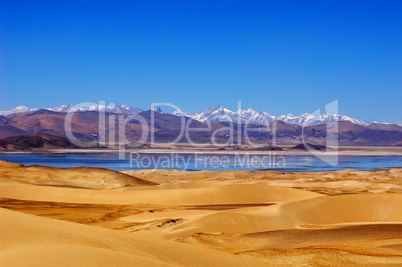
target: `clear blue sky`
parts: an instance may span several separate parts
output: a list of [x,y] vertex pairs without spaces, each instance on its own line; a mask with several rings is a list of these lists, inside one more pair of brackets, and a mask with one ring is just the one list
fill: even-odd
[[80,102],[104,100],[108,103],[125,104],[148,110],[151,102],[171,102],[190,112],[198,112],[215,105],[221,105],[236,110],[237,100],[242,100],[244,109],[251,107],[276,115],[288,113],[299,114],[313,111],[339,98],[339,112],[359,119],[391,122],[402,119],[402,19],[402,1],[328,1],[98,1],[36,1],[0,0],[0,111],[20,105],[42,108]]

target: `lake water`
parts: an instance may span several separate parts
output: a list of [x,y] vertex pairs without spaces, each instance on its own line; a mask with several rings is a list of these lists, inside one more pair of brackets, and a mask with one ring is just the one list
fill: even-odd
[[324,171],[348,169],[365,170],[372,170],[378,168],[402,167],[402,156],[341,156],[336,160],[329,158],[320,159],[313,156],[293,155],[243,155],[185,154],[177,153],[173,154],[169,153],[163,154],[124,154],[123,159],[120,154],[108,153],[87,153],[83,154],[75,153],[64,154],[58,153],[0,153],[0,160],[4,160],[25,165],[37,165],[61,167],[77,167],[81,166],[106,168],[118,171],[131,169],[135,170],[142,169],[176,169],[193,171],[202,170],[213,170],[217,171],[230,170],[248,170],[252,171],[265,170],[298,171]]

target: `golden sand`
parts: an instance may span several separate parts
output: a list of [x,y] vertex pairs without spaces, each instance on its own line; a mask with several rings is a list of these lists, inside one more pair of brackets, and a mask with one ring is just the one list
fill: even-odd
[[0,161],[0,266],[48,266],[52,265],[91,266],[109,265],[114,266],[157,265],[205,266],[320,265],[325,266],[359,264],[402,264],[402,173],[400,169],[384,170],[376,172],[348,170],[332,172],[307,172],[297,173],[230,171],[226,172],[194,172],[155,170],[116,172],[104,169],[81,168],[65,169],[35,166],[29,167]]

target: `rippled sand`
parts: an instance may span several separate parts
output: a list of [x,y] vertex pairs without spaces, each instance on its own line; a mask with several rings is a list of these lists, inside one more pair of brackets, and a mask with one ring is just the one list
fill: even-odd
[[64,169],[45,167],[29,167],[0,161],[0,266],[52,265],[85,266],[111,265],[116,266],[149,265],[222,266],[300,265],[307,264],[325,265],[376,264],[402,264],[402,169],[393,169],[374,172],[349,170],[330,172],[306,172],[300,173],[229,171],[225,172],[194,172],[155,170],[115,172],[110,170],[86,168]]

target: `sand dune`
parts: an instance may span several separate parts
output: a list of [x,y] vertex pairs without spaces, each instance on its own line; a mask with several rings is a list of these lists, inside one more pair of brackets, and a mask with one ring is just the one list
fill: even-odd
[[377,224],[329,226],[324,226],[307,229],[289,229],[248,234],[195,234],[179,241],[198,246],[202,246],[258,259],[268,264],[279,264],[289,266],[328,266],[374,264],[378,265],[385,264],[400,264],[402,256],[401,244],[402,240],[402,224],[383,223],[385,224]]
[[0,243],[0,266],[29,266],[33,264],[39,266],[57,265],[72,266],[124,266],[143,265],[162,266],[173,265],[232,266],[257,266],[258,262],[245,258],[207,249],[200,248],[184,244],[133,234],[129,235],[111,230],[77,224],[38,217],[4,209],[0,209],[1,220],[0,225],[1,236]]
[[206,233],[249,233],[301,227],[304,225],[317,225],[351,223],[392,222],[402,222],[402,195],[398,194],[356,194],[348,195],[316,198],[288,203],[279,204],[267,207],[257,207],[218,212],[200,218],[192,221],[183,223],[165,230],[160,234],[164,234],[170,238],[182,238],[199,232]]
[[261,249],[236,253],[234,255],[242,255],[247,257],[261,260],[263,265],[300,266],[401,266],[402,262],[402,254],[400,251],[400,246],[402,238],[391,238],[389,239],[377,239],[363,240],[333,244],[329,245],[316,246],[311,244],[301,248],[281,249]]
[[101,168],[89,168],[85,167],[69,168],[62,168],[38,166],[24,166],[20,164],[15,164],[2,161],[0,163],[0,178],[4,181],[9,180],[13,182],[17,181],[17,182],[41,185],[57,186],[83,188],[96,189],[115,189],[124,188],[130,186],[142,186],[155,185],[155,183],[114,171]]
[[5,168],[20,167],[24,166],[24,165],[16,163],[8,162],[9,161],[4,161],[0,160],[0,168]]
[[168,186],[168,185],[177,186],[181,181],[222,182],[233,183],[237,184],[242,183],[255,183],[259,181],[262,184],[287,187],[300,188],[310,191],[329,195],[372,192],[371,193],[402,192],[402,168],[393,168],[395,169],[372,171],[363,171],[349,170],[316,172],[291,172],[263,171],[259,172],[251,171],[200,171],[194,172],[190,171],[170,170],[140,170],[136,171],[132,170],[122,172],[130,175]]
[[242,185],[231,184],[212,187],[208,187],[184,189],[155,189],[133,190],[122,191],[112,190],[98,190],[59,188],[46,186],[20,185],[8,185],[2,187],[0,183],[0,197],[30,200],[78,203],[125,204],[144,203],[149,203],[167,205],[195,205],[228,204],[236,204],[286,202],[313,198],[321,196],[320,194],[296,189],[263,185],[246,184]]
[[83,266],[131,266],[135,265],[166,266],[220,266],[259,266],[280,264],[288,266],[313,265],[390,264],[402,264],[402,194],[400,194],[402,170],[396,169],[367,172],[348,170],[333,172],[282,173],[273,171],[263,172],[190,172],[158,170],[154,171],[128,171],[124,173],[95,168],[79,168],[65,169],[35,166],[31,167],[0,161],[0,208],[0,231],[0,266],[54,265]]
[[286,229],[245,234],[235,234],[231,233],[217,234],[198,233],[180,240],[187,243],[204,245],[209,244],[209,246],[217,249],[236,253],[244,251],[250,251],[258,249],[285,249],[305,247],[309,245],[321,246],[326,245],[363,240],[402,238],[402,223],[373,223],[369,224],[359,224],[320,226],[305,228]]

